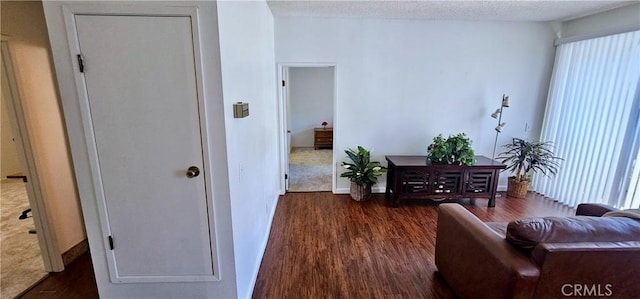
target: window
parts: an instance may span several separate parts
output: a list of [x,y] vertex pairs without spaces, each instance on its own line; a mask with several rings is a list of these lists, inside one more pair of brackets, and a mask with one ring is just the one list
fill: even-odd
[[640,162],[633,164],[638,154],[638,87],[640,76],[640,31],[626,33],[569,43],[558,46],[541,136],[541,140],[554,142],[556,155],[563,158],[558,174],[552,178],[537,176],[533,186],[534,190],[571,206],[586,202],[604,203],[622,207],[629,207],[635,200],[627,195],[640,187],[637,183]]

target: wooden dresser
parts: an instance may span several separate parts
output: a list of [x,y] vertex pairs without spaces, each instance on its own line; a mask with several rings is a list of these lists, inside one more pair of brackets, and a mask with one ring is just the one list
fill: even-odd
[[333,148],[333,128],[315,128],[314,131],[314,149],[323,148]]

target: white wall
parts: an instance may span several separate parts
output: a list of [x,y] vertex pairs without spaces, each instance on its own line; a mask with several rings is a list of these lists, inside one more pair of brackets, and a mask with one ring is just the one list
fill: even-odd
[[[237,296],[234,249],[234,241],[232,233],[231,207],[227,161],[225,129],[226,110],[232,108],[222,101],[222,92],[220,66],[217,6],[215,2],[206,1],[143,2],[137,1],[107,2],[45,1],[44,7],[59,84],[62,103],[81,200],[99,294],[101,298],[233,298]],[[101,7],[109,7],[113,9],[132,8],[154,10],[179,6],[197,7],[199,15],[199,27],[200,47],[202,55],[203,95],[207,103],[206,112],[208,124],[207,133],[210,146],[208,154],[211,161],[209,177],[213,184],[213,199],[214,223],[218,256],[220,281],[186,283],[135,283],[115,284],[110,282],[103,239],[88,160],[88,155],[74,78],[76,70],[72,59],[74,52],[69,49],[63,16],[63,7],[67,5],[73,6],[84,5],[85,9],[94,10]],[[175,245],[179,238],[166,240],[169,247]]]
[[41,1],[23,1],[11,2],[3,1],[1,5],[2,34],[11,36],[10,44],[13,55],[16,76],[32,148],[43,196],[57,240],[57,246],[62,254],[86,238],[72,168],[60,106],[53,66],[50,55],[50,45]]
[[632,30],[640,30],[640,2],[632,5],[626,6],[573,20],[562,23],[562,27],[561,38],[567,38],[575,36],[596,35],[605,35],[624,32]]
[[320,128],[323,121],[327,122],[329,127],[333,127],[334,73],[334,67],[289,67],[289,93],[291,121],[291,142],[293,147],[314,147],[314,128]]
[[[308,18],[275,18],[276,61],[295,63],[337,63],[337,103],[335,121],[334,148],[338,154],[348,147],[360,145],[373,150],[373,158],[384,162],[384,154],[424,154],[433,137],[439,133],[446,135],[462,132],[469,134],[477,154],[491,157],[495,134],[496,120],[489,116],[500,104],[503,92],[510,96],[512,106],[506,109],[503,118],[507,125],[499,139],[499,144],[504,144],[514,137],[538,139],[554,56],[553,42],[556,35],[550,24],[527,22],[482,22]],[[347,179],[339,178],[337,192],[347,192],[348,183]],[[506,175],[502,175],[500,185],[506,185]],[[344,160],[343,155],[338,155],[336,163]]]
[[[273,18],[265,1],[252,2],[218,1],[222,80],[226,126],[227,145],[233,228],[233,232],[238,298],[250,298],[266,245],[278,195],[278,152],[276,84],[276,71],[274,57],[274,35]],[[249,117],[233,119],[232,104],[239,101],[249,102]]]

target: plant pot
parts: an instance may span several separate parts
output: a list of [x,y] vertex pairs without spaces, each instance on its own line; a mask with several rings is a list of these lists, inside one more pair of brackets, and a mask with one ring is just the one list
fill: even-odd
[[350,194],[353,200],[358,201],[367,201],[371,196],[371,186],[361,186],[353,182],[351,182],[350,189]]
[[515,177],[510,177],[508,180],[507,196],[511,197],[520,198],[526,198],[526,197],[530,182],[528,181],[516,181]]

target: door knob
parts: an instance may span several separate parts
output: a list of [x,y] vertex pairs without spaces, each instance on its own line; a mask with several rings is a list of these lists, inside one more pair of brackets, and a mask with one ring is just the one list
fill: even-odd
[[192,178],[196,177],[200,174],[200,170],[199,168],[195,166],[192,166],[188,168],[186,174],[187,178]]

